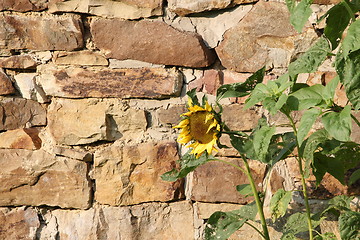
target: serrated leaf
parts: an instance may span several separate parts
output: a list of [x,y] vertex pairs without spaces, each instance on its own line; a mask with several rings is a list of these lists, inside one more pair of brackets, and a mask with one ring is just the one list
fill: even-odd
[[309,132],[316,120],[319,115],[320,115],[321,111],[321,110],[314,108],[313,108],[304,112],[302,117],[301,118],[298,130],[297,139],[299,146],[303,143],[304,139]]
[[275,126],[271,127],[267,125],[260,125],[258,129],[255,130],[253,137],[253,141],[254,151],[257,156],[257,159],[263,162],[267,162],[266,156],[268,152],[269,145],[272,137],[275,133]]
[[315,72],[318,68],[323,62],[326,58],[328,54],[331,50],[329,42],[325,38],[321,37],[314,45],[296,60],[290,64],[288,69],[291,79],[293,79],[300,73],[308,73]]
[[323,98],[328,104],[329,105],[333,103],[333,99],[335,94],[336,87],[338,86],[340,80],[338,75],[332,79],[324,88],[323,93]]
[[246,219],[242,219],[236,214],[229,212],[222,212],[218,211],[218,212],[213,213],[208,220],[205,230],[205,239],[210,240],[225,240],[229,238],[233,233],[243,226],[243,224],[248,220]]
[[352,125],[351,118],[351,107],[349,106],[345,106],[343,110],[340,112],[331,112],[324,114],[321,118],[324,127],[331,136],[340,141],[350,141],[350,137]]
[[236,190],[241,194],[245,196],[245,197],[253,195],[252,189],[250,185],[251,184],[241,184],[243,185],[238,185],[236,186]]
[[323,86],[319,84],[308,87],[302,88],[290,94],[287,100],[287,105],[293,110],[301,110],[308,109],[317,105],[321,103],[323,100],[322,94],[324,89],[324,86]]
[[341,214],[339,218],[339,225],[340,235],[342,240],[359,240],[360,238],[360,212],[347,211],[346,212]]
[[349,185],[351,185],[358,181],[360,178],[360,169],[357,169],[356,171],[352,173],[349,179]]
[[291,23],[300,34],[305,24],[310,16],[312,12],[312,11],[310,7],[312,3],[312,0],[303,0],[294,7],[292,6],[294,5],[290,5],[292,9],[291,8],[290,14],[291,12],[290,21]]
[[244,108],[247,109],[253,106],[259,102],[263,101],[266,97],[271,96],[268,91],[267,85],[260,83],[256,85],[256,86],[247,100],[246,98],[246,104],[245,102]]
[[358,19],[349,26],[346,36],[343,41],[342,44],[342,54],[345,59],[350,53],[360,49],[360,19]]
[[272,218],[273,222],[274,221],[279,218],[284,216],[286,212],[292,196],[292,192],[290,191],[286,191],[282,189],[279,189],[273,196],[271,199],[270,203],[270,207]]

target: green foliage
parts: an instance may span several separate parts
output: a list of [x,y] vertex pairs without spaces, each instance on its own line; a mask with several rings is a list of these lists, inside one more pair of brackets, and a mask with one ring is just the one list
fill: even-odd
[[316,120],[321,113],[321,110],[316,108],[312,108],[304,112],[302,117],[301,118],[298,130],[297,139],[299,145],[301,145],[303,142],[306,136],[309,132]]
[[311,0],[303,0],[299,3],[296,6],[295,1],[296,0],[286,0],[286,3],[289,11],[291,15],[290,17],[290,21],[291,23],[298,32],[301,32],[305,24],[310,16],[312,12],[312,11],[310,7],[313,1]]
[[339,225],[340,235],[342,240],[356,240],[360,239],[360,212],[347,211],[340,215],[339,220]]
[[[295,239],[293,238],[288,238],[294,236],[299,233],[308,231],[307,224],[307,214],[304,212],[298,212],[293,214],[288,218],[286,223],[283,228],[282,231],[284,233],[281,239],[281,240],[286,239]],[[311,216],[313,228],[317,227],[320,224],[321,220],[318,215],[313,215]]]
[[350,141],[351,127],[352,126],[351,119],[351,108],[350,106],[346,106],[342,111],[338,112],[328,112],[323,115],[321,119],[324,126],[324,127],[330,135],[331,136],[336,139],[340,141]]
[[286,191],[282,189],[279,189],[273,196],[271,199],[270,203],[270,207],[272,218],[273,222],[274,221],[279,218],[284,216],[288,208],[288,206],[291,200],[292,194],[292,192],[290,191]]
[[252,189],[250,184],[241,184],[243,185],[238,185],[237,184],[236,189],[238,192],[246,197],[253,195]]

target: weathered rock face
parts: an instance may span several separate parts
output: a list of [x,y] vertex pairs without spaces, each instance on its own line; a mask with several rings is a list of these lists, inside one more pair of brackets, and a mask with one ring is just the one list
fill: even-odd
[[225,105],[223,110],[222,121],[225,122],[228,127],[234,131],[249,131],[253,129],[257,126],[258,121],[260,118],[260,116],[255,110],[251,109],[247,109],[245,110],[243,105],[239,104],[233,104],[231,105]]
[[[73,160],[65,158],[55,157],[41,150],[34,151],[18,149],[0,149],[0,162],[3,167],[0,170],[0,179],[2,183],[0,187],[0,206],[26,205],[37,206],[43,205],[56,206],[67,208],[88,208],[90,203],[91,190],[90,185],[86,177],[87,171],[87,166],[85,162]],[[11,158],[11,162],[7,161]]]
[[174,126],[178,124],[181,120],[181,116],[179,116],[187,111],[185,105],[176,105],[166,109],[160,109],[157,111],[157,115],[160,122],[160,123],[165,124],[170,124]]
[[44,14],[40,15],[36,14],[30,15],[26,15],[8,14],[0,13],[0,48],[17,49],[48,50],[73,50],[83,46],[83,39],[81,21],[79,17],[68,15],[62,16],[48,15]]
[[32,128],[26,128],[22,129],[19,129],[11,130],[1,133],[0,134],[0,148],[17,149],[27,149],[32,150],[39,149],[41,146],[41,140],[38,135],[39,133],[38,129]]
[[47,7],[48,0],[38,0],[34,1],[30,0],[2,0],[0,3],[0,11],[7,10],[23,12],[32,11],[38,11],[46,9]]
[[118,1],[110,0],[50,0],[49,9],[50,12],[76,12],[87,13],[100,16],[109,17],[113,17],[127,19],[135,19],[142,18],[159,15],[162,15],[162,10],[163,0],[153,0],[149,1],[139,0],[116,0]]
[[[223,163],[215,162],[209,162],[199,167],[194,171],[193,182],[193,186],[191,194],[191,199],[195,201],[208,202],[224,202],[244,204],[251,202],[253,198],[251,197],[245,197],[236,191],[236,186],[239,185],[249,183],[245,174],[234,168]],[[262,182],[265,176],[265,165],[257,161],[251,161],[249,164],[253,172],[253,176],[257,187],[262,188]],[[242,161],[234,159],[223,159],[237,165],[242,166]]]
[[0,124],[0,130],[10,130],[24,127],[41,126],[46,125],[46,110],[38,103],[34,101],[25,99],[17,98],[8,98],[0,100],[0,119],[4,119]]
[[141,98],[162,98],[172,96],[176,96],[180,93],[182,84],[182,77],[180,73],[174,69],[157,68],[155,69],[150,68],[132,69],[107,69],[95,70],[79,68],[72,68],[60,69],[50,66],[46,66],[38,70],[42,72],[38,81],[42,86],[47,95],[70,98],[89,97],[98,97]]
[[[228,69],[240,72],[254,72],[266,65],[270,65],[275,63],[278,55],[284,55],[280,58],[285,60],[284,64],[290,61],[291,52],[294,47],[293,35],[297,34],[289,22],[289,14],[285,4],[274,2],[261,2],[256,3],[254,7],[240,22],[237,26],[227,31],[224,36],[224,39],[216,49],[216,51],[224,67]],[[281,68],[281,63],[277,63]]]
[[120,138],[125,131],[142,131],[146,129],[147,123],[145,113],[141,110],[129,109],[127,105],[119,100],[115,99],[81,99],[77,100],[63,99],[53,99],[53,100],[49,107],[48,118],[48,126],[52,135],[58,144],[73,145],[92,143],[101,140],[114,140]]
[[222,9],[233,6],[237,4],[246,3],[256,2],[258,0],[202,0],[198,1],[186,0],[169,0],[168,3],[169,10],[181,16],[184,16],[188,14],[201,12],[213,10],[218,9]]
[[18,90],[23,98],[35,100],[36,101],[42,103],[48,102],[49,100],[44,91],[36,82],[36,78],[37,74],[35,73],[20,73],[14,76],[16,89]]
[[205,67],[210,65],[214,60],[214,53],[208,49],[203,42],[200,36],[192,33],[181,32],[172,28],[163,22],[146,20],[137,22],[131,21],[100,19],[94,19],[91,24],[91,31],[94,38],[94,43],[98,48],[106,53],[107,57],[123,60],[128,59],[133,59],[158,64],[194,67]]
[[100,54],[95,52],[84,50],[86,51],[66,52],[59,52],[54,56],[55,60],[55,63],[59,65],[76,65],[103,66],[107,66],[108,62],[106,58]]
[[21,207],[21,208],[12,209],[12,210],[5,208],[0,208],[0,222],[2,223],[0,226],[0,239],[16,239],[31,240],[36,238],[36,231],[40,225],[40,221],[38,217],[37,213],[34,209],[30,208]]
[[147,203],[140,205],[128,207],[109,207],[103,206],[84,211],[74,210],[54,210],[44,215],[44,219],[48,224],[40,232],[41,239],[46,239],[45,236],[54,236],[58,235],[61,239],[88,239],[109,240],[134,239],[145,240],[149,239],[164,240],[170,239],[179,240],[190,240],[194,239],[193,209],[190,202],[185,201],[173,203]]
[[22,69],[35,68],[36,66],[36,62],[28,55],[16,55],[18,56],[5,57],[1,57],[0,60],[0,67],[4,68],[15,69]]
[[0,71],[0,95],[5,95],[15,93],[15,88],[13,86],[11,81],[7,75],[1,70]]
[[179,157],[177,153],[177,147],[175,142],[151,142],[137,145],[127,145],[122,147],[115,144],[103,150],[97,151],[94,156],[94,168],[92,176],[95,180],[96,184],[95,200],[100,203],[114,206],[136,204],[143,202],[156,201],[168,201],[178,199],[183,197],[183,190],[182,181],[172,182],[165,182],[160,179],[161,174],[165,173],[175,167],[175,162]]

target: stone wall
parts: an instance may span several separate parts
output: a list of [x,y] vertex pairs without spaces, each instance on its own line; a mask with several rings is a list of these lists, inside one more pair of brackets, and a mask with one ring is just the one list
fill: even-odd
[[[285,72],[289,62],[307,49],[318,37],[314,27],[321,28],[316,21],[334,1],[318,1],[312,7],[315,12],[300,35],[289,24],[289,17],[285,4],[277,1],[229,0],[148,0],[3,0],[0,4],[0,139],[0,239],[98,239],[103,240],[138,239],[171,240],[202,239],[205,222],[214,211],[236,209],[251,201],[250,197],[244,198],[236,192],[235,186],[247,182],[246,178],[234,169],[217,163],[203,165],[185,180],[172,183],[162,181],[159,175],[173,168],[183,151],[176,143],[177,132],[171,127],[179,122],[179,116],[185,109],[185,91],[194,87],[212,97],[219,85],[243,81],[253,72],[265,65],[269,71],[265,80],[271,80]],[[224,102],[224,120],[234,130],[250,131],[256,124],[260,116],[266,115],[271,123],[283,125],[285,119],[280,115],[270,116],[260,107],[242,110],[243,97]],[[275,166],[267,189],[272,193],[282,186],[289,191],[299,185],[299,175],[291,158]],[[345,187],[328,175],[319,188],[314,189],[314,178],[308,181],[313,199],[324,199],[341,194],[359,194],[359,184],[351,188]],[[328,82],[335,74],[329,58],[315,74],[302,74],[301,81],[311,84]],[[259,189],[264,188],[265,167],[257,162],[251,162]],[[242,228],[232,239],[259,239],[257,232]],[[241,164],[233,149],[219,151],[219,156]],[[345,105],[347,100],[340,85],[336,94],[338,104]],[[360,130],[354,128],[353,140],[360,142]],[[277,240],[280,233],[272,229],[271,233]]]

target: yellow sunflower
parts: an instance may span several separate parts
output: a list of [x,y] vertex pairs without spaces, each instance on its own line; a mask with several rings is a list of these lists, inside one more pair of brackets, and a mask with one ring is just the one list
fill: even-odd
[[192,148],[191,154],[195,154],[196,157],[200,157],[206,150],[209,155],[213,150],[217,151],[218,150],[214,147],[218,139],[218,134],[220,130],[220,126],[217,120],[216,120],[212,111],[212,107],[206,102],[204,107],[199,106],[192,103],[191,98],[189,98],[188,105],[188,109],[189,111],[181,115],[185,117],[178,125],[172,128],[181,128],[180,134],[177,141],[183,145],[191,142],[192,143],[186,147]]

